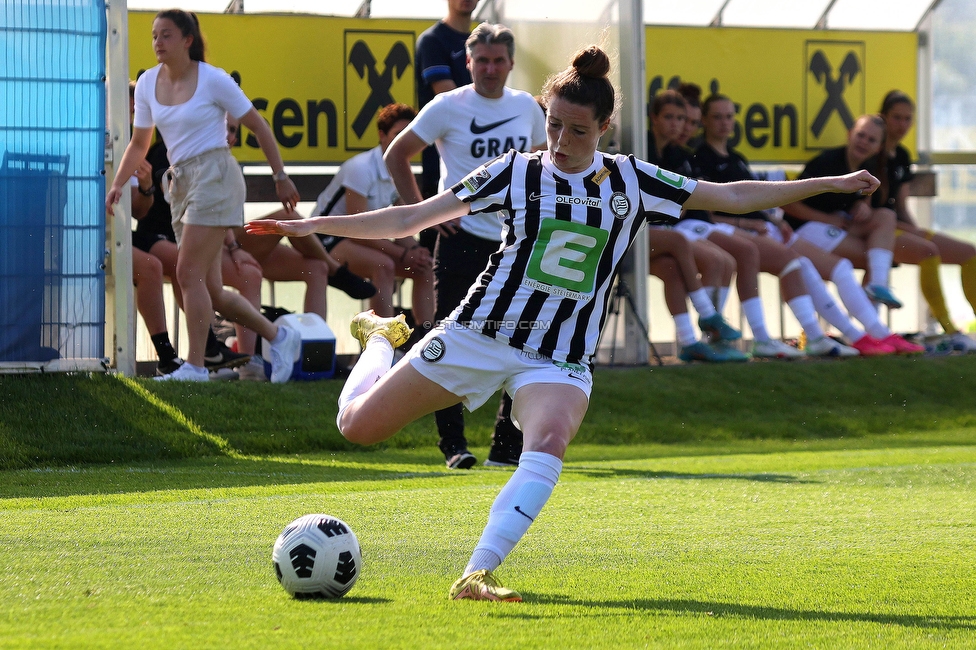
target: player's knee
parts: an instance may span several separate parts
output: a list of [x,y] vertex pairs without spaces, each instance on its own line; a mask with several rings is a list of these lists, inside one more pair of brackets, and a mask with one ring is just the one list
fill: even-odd
[[894,228],[897,221],[897,217],[895,212],[888,208],[876,208],[873,213],[873,219],[879,227],[887,227]]

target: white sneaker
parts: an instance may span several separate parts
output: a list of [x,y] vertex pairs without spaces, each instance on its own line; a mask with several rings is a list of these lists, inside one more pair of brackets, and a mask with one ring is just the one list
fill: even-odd
[[830,357],[844,357],[859,356],[860,352],[854,348],[843,344],[825,335],[816,339],[808,340],[804,350],[807,356]]
[[184,363],[174,371],[168,374],[153,378],[158,381],[175,381],[206,382],[210,380],[210,374],[206,368],[199,368],[188,363]]
[[961,332],[956,332],[949,337],[953,350],[960,351],[964,353],[969,353],[976,352],[976,341],[965,334]]
[[298,359],[301,345],[301,338],[299,332],[285,326],[279,326],[279,330],[283,335],[279,343],[271,343],[270,348],[272,370],[270,379],[271,383],[284,383],[289,380],[293,372],[294,364]]
[[771,339],[766,341],[754,341],[752,353],[753,357],[758,358],[767,358],[790,359],[801,358],[805,356],[804,352],[775,339]]
[[252,381],[267,382],[268,378],[265,372],[265,367],[263,359],[257,355],[253,355],[248,363],[237,370],[238,377],[242,381]]

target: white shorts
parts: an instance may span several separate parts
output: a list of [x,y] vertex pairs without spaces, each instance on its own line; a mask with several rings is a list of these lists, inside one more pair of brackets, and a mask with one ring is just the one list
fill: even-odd
[[406,354],[403,361],[407,361],[422,375],[458,396],[470,411],[477,409],[502,387],[513,397],[521,386],[540,383],[568,384],[579,388],[589,400],[593,377],[588,368],[581,364],[562,363],[535,352],[520,350],[451,321],[447,321],[431,331]]
[[811,243],[828,252],[832,252],[847,236],[847,232],[840,228],[822,222],[814,221],[808,221],[795,231],[795,236]]
[[795,232],[790,236],[789,240],[785,240],[781,230],[773,224],[768,223],[766,232],[759,236],[767,237],[789,248],[798,238]]
[[731,224],[721,223],[710,223],[697,219],[683,219],[674,226],[674,229],[682,234],[690,241],[697,241],[703,239],[707,239],[713,232],[717,232],[728,235],[734,235],[736,230]]

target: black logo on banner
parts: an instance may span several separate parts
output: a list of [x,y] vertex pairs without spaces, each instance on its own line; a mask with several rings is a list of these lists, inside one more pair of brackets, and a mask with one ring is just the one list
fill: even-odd
[[814,76],[818,83],[822,83],[827,94],[827,98],[811,125],[811,130],[815,136],[819,137],[832,113],[836,112],[848,129],[853,125],[855,119],[846,103],[843,95],[846,88],[861,71],[861,67],[856,56],[853,51],[848,52],[835,76],[831,65],[822,51],[817,50],[811,60],[809,70]]
[[373,32],[350,30],[345,32],[346,52],[346,71],[345,75],[347,116],[346,150],[367,150],[378,144],[375,128],[371,128],[380,109],[391,103],[414,104],[415,84],[413,74],[407,71],[413,67],[413,44],[416,36],[411,32]]
[[352,124],[354,132],[361,137],[379,109],[395,101],[390,91],[394,81],[393,74],[398,80],[412,63],[410,52],[403,43],[398,41],[385,57],[383,71],[379,72],[376,67],[377,61],[369,47],[364,41],[356,41],[350,53],[349,63],[355,69],[360,78],[367,78],[371,92]]
[[807,41],[806,46],[806,62],[805,79],[808,150],[842,145],[846,140],[846,133],[853,125],[856,117],[864,112],[865,42]]

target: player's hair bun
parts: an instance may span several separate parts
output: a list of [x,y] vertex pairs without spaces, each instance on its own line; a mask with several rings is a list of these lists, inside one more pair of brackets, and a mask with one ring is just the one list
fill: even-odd
[[576,55],[572,64],[577,73],[581,77],[599,79],[606,78],[610,70],[610,60],[608,56],[602,49],[595,45],[592,45],[579,51]]

